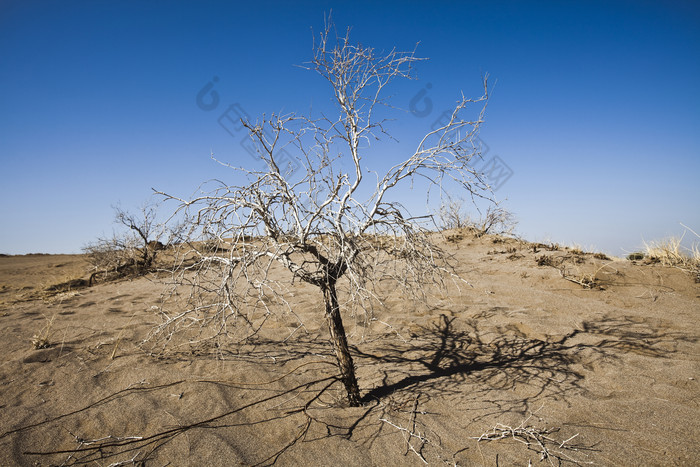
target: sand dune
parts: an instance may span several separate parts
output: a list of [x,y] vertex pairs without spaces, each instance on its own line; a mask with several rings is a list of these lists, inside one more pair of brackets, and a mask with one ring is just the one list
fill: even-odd
[[[700,323],[700,285],[681,269],[602,258],[495,236],[452,235],[443,245],[457,257],[460,274],[472,283],[435,300],[430,308],[410,307],[399,293],[387,287],[383,302],[371,318],[344,316],[365,406],[344,408],[342,386],[334,378],[334,360],[323,318],[321,296],[311,287],[296,284],[289,302],[306,326],[292,334],[297,322],[288,316],[275,317],[252,343],[214,347],[174,347],[162,352],[141,343],[157,322],[162,284],[156,275],[86,287],[49,288],[82,276],[87,269],[82,256],[45,255],[0,257],[0,315],[4,337],[0,343],[0,465],[71,465],[95,461],[95,465],[234,465],[524,465],[540,463],[544,447],[550,455],[543,464],[644,465],[695,465],[700,457]],[[591,289],[575,282],[595,274]],[[45,339],[46,348],[36,348],[35,339]],[[488,433],[493,440],[476,439]]]

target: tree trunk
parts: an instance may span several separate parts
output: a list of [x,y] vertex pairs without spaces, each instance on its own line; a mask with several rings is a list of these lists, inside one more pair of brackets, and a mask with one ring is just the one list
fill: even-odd
[[338,365],[340,371],[341,379],[346,389],[349,405],[355,407],[361,405],[360,393],[356,377],[354,364],[348,348],[347,340],[340,312],[335,285],[334,283],[323,287],[325,307],[325,313],[328,324],[332,342],[336,356]]

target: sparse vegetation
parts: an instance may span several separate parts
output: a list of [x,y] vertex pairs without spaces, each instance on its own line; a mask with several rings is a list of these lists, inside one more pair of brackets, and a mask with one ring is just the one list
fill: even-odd
[[[0,255],[0,466],[68,467],[263,466],[550,467],[700,465],[700,283],[699,250],[690,235],[642,245],[641,239],[660,240],[659,221],[694,212],[697,116],[698,2],[404,3],[343,4],[340,35],[331,22],[298,43],[325,2],[3,2],[3,160],[4,199],[2,241],[5,252],[52,251],[66,254]],[[502,85],[496,103],[479,68],[496,62]],[[153,186],[161,190],[143,210],[129,200]],[[502,124],[482,129],[487,101]],[[517,228],[530,242],[514,233],[515,222],[506,207],[523,216]],[[611,244],[627,236],[630,247],[622,254]],[[417,31],[420,48],[403,41]],[[113,211],[104,197],[124,203]],[[429,48],[430,63],[415,55]]]
[[[494,465],[565,464],[623,464],[633,458],[614,457],[614,445],[650,446],[633,431],[642,423],[637,415],[621,409],[635,403],[679,420],[692,411],[696,381],[686,362],[697,362],[697,328],[688,307],[698,295],[683,271],[659,264],[601,261],[588,252],[581,266],[569,249],[535,254],[516,239],[475,238],[469,234],[469,247],[452,249],[460,271],[480,271],[467,277],[474,286],[440,299],[438,307],[413,310],[393,281],[380,280],[376,290],[386,305],[365,321],[348,320],[348,336],[364,392],[362,409],[343,408],[346,398],[327,333],[315,320],[324,311],[312,288],[298,282],[287,287],[289,304],[305,324],[292,336],[287,314],[271,315],[263,331],[240,345],[221,339],[204,344],[184,339],[184,346],[146,357],[133,343],[144,343],[159,309],[161,287],[151,277],[98,286],[86,293],[62,294],[54,301],[26,298],[3,308],[1,315],[6,326],[5,411],[0,437],[5,442],[32,446],[5,456],[5,465],[110,463],[163,464],[185,457],[212,464],[218,457],[205,447],[211,434],[222,440],[222,451],[236,463],[251,465],[286,464],[318,459],[318,452],[343,445],[356,451],[365,464]],[[1,258],[0,297],[6,299],[28,284],[66,283],[85,267],[82,256]],[[591,406],[590,394],[601,384],[634,384],[642,379],[667,379],[679,402],[669,406],[663,397],[640,400],[633,391],[619,391]],[[644,425],[663,445],[667,433],[679,439],[698,426],[688,419],[684,427]],[[27,396],[42,398],[48,417],[25,418]],[[550,269],[538,269],[533,259],[548,256],[572,287]],[[566,400],[523,421],[535,405],[551,403],[553,394]],[[632,459],[638,464],[655,460],[662,464],[668,456],[645,451]],[[375,248],[394,246],[391,236],[366,235]],[[690,442],[677,462],[691,465],[695,453]],[[472,426],[456,444],[450,434],[467,425]],[[273,266],[272,279],[283,279],[287,271]],[[242,445],[236,441],[249,436],[262,442]],[[231,251],[216,250],[210,256],[229,258]],[[614,416],[619,430],[608,430],[608,417]],[[433,234],[442,248],[449,244],[440,235]],[[246,238],[246,243],[262,242],[261,236]],[[273,309],[272,295],[260,299]],[[55,436],[56,424],[70,427]],[[589,291],[608,287],[604,294]],[[171,258],[163,254],[159,266]]]
[[531,248],[533,253],[538,253],[540,249],[544,249],[550,251],[558,251],[560,248],[559,244],[555,243],[543,244],[545,243],[535,243],[525,242],[528,247]]
[[684,248],[682,245],[683,237],[673,237],[659,241],[653,241],[649,243],[645,243],[646,252],[645,256],[651,261],[658,262],[666,266],[678,267],[682,269],[692,270],[697,268],[700,264],[700,250],[697,244],[690,248]]
[[438,214],[440,221],[440,228],[444,230],[461,229],[470,226],[470,218],[463,210],[463,201],[451,199],[441,205]]
[[[591,272],[584,272],[576,266],[576,273],[571,273],[563,264],[559,270],[563,278],[569,281],[580,285],[586,289],[590,289],[597,288],[602,289],[598,275],[603,269],[608,268],[615,269],[607,263],[600,266]],[[616,269],[615,272],[619,272]]]
[[87,285],[91,285],[97,280],[109,280],[130,275],[139,275],[152,271],[158,252],[165,249],[165,245],[159,240],[164,234],[164,229],[156,223],[156,209],[154,205],[148,204],[142,207],[138,215],[127,212],[115,206],[115,223],[128,230],[116,233],[109,237],[102,237],[82,248],[90,265],[91,274]]
[[645,252],[635,252],[628,255],[627,259],[632,261],[645,260],[650,263],[659,263],[665,266],[675,267],[687,271],[692,274],[696,281],[700,283],[700,245],[694,241],[690,247],[683,246],[683,241],[687,233],[690,232],[696,237],[700,239],[700,235],[685,225],[681,224],[686,229],[680,237],[671,237],[661,240],[644,243],[645,248]]
[[50,319],[46,318],[46,322],[44,326],[41,331],[33,336],[31,340],[32,345],[34,349],[45,349],[51,347],[50,336],[53,323],[55,316],[54,314]]
[[[568,248],[568,251],[558,256],[543,254],[535,257],[535,261],[538,266],[547,266],[557,268],[563,278],[571,282],[578,284],[587,289],[598,288],[602,289],[598,275],[604,268],[612,268],[609,262],[601,265],[591,272],[585,272],[582,265],[586,262],[585,253],[576,254],[576,252]],[[591,255],[596,259],[601,259],[610,261],[606,255],[601,254]],[[566,265],[573,262],[575,272],[572,272]],[[533,250],[536,251],[537,247],[543,247],[546,245],[540,244],[533,244]],[[557,245],[553,244],[550,248]],[[615,270],[616,274],[619,271]]]
[[499,204],[489,205],[484,213],[480,214],[478,218],[473,218],[464,212],[463,201],[451,199],[440,207],[438,214],[440,221],[440,226],[443,230],[462,229],[469,229],[478,237],[488,234],[511,234],[517,223],[512,213]]
[[581,246],[575,244],[569,249],[572,254],[575,255],[584,255],[585,253]]

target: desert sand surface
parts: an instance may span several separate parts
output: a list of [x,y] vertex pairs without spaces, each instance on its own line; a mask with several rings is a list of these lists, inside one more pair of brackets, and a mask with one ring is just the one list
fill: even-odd
[[697,465],[700,461],[700,286],[689,273],[676,268],[612,258],[495,236],[476,237],[468,232],[445,233],[442,246],[456,256],[459,274],[470,283],[436,298],[429,308],[414,306],[390,286],[372,317],[343,315],[365,405],[346,408],[342,385],[334,379],[335,367],[319,291],[308,285],[291,284],[290,305],[306,327],[296,330],[296,319],[283,314],[267,321],[265,330],[249,343],[157,349],[143,342],[159,320],[163,276],[153,275],[86,286],[77,279],[90,277],[82,255],[0,256],[0,356],[0,465],[361,465],[459,465],[463,466],[554,465]]

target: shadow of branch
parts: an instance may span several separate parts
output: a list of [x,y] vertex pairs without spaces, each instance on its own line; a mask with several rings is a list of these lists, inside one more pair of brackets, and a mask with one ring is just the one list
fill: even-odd
[[[383,382],[366,393],[364,397],[365,402],[381,399],[401,391],[419,392],[429,395],[457,393],[465,390],[463,383],[470,381],[479,385],[485,390],[513,389],[517,384],[526,383],[537,390],[533,397],[544,395],[566,400],[567,395],[582,391],[580,383],[585,376],[576,364],[591,363],[602,358],[612,361],[618,358],[621,352],[634,353],[654,358],[667,358],[674,352],[678,342],[696,340],[679,332],[665,332],[642,320],[626,317],[584,323],[567,334],[546,340],[531,338],[520,332],[500,327],[496,329],[495,338],[486,339],[495,333],[483,331],[480,326],[488,316],[476,316],[457,325],[456,319],[442,315],[438,323],[424,328],[409,343],[393,342],[376,348],[372,353],[354,349],[360,357],[379,364],[377,371],[384,373]],[[396,379],[389,378],[391,373],[404,376]]]

